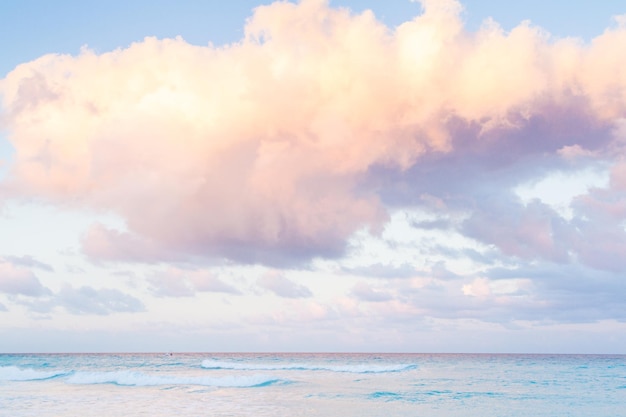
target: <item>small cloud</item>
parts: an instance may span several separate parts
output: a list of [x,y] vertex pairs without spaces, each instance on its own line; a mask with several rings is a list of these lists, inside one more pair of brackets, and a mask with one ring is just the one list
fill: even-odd
[[614,15],[612,18],[613,22],[614,21],[618,28],[622,29],[626,28],[626,14],[621,14],[619,15]]
[[1,302],[0,305],[0,311],[5,312],[3,311],[8,311],[8,310]]
[[259,286],[274,293],[276,296],[287,298],[309,298],[314,294],[305,286],[296,283],[283,276],[283,275],[277,272],[270,272],[261,277],[257,282]]
[[491,291],[488,279],[484,278],[477,278],[469,284],[463,286],[462,291],[464,295],[476,297],[486,297],[491,295]]
[[217,292],[233,294],[242,294],[239,290],[215,276],[211,274],[203,273],[205,274],[193,274],[189,279],[192,284],[197,291],[202,292]]
[[152,277],[149,281],[152,286],[151,290],[154,295],[161,297],[189,297],[194,296],[196,292],[214,292],[232,294],[242,294],[238,289],[222,280],[209,271],[197,270],[186,270],[175,268],[171,268]]
[[107,315],[112,313],[127,312],[140,312],[145,310],[143,303],[138,299],[115,289],[95,289],[91,287],[84,286],[79,288],[74,288],[66,284],[55,297],[55,304],[63,307],[72,314],[84,314]]
[[586,158],[595,156],[594,152],[586,149],[577,144],[572,145],[567,145],[557,150],[557,154],[566,160],[573,162],[582,158]]
[[10,256],[0,257],[0,261],[3,259],[13,264],[14,265],[32,268],[37,268],[49,272],[54,272],[54,269],[49,265],[45,263],[39,261],[28,255],[22,256]]
[[42,285],[37,277],[29,270],[23,267],[14,265],[15,264],[9,262],[0,260],[0,292],[15,295],[23,295],[31,297],[35,297],[50,294],[50,290]]
[[150,289],[153,295],[160,297],[192,297],[196,292],[185,277],[179,275],[175,272],[169,271],[156,275],[148,280],[151,285]]

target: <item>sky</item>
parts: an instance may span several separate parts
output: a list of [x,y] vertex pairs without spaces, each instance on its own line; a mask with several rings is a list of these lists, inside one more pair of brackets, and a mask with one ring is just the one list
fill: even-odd
[[113,1],[90,5],[76,1],[4,1],[0,6],[0,275],[0,352],[239,351],[626,353],[626,7],[626,1],[501,2],[494,0],[425,0],[421,1],[309,0],[282,2]]

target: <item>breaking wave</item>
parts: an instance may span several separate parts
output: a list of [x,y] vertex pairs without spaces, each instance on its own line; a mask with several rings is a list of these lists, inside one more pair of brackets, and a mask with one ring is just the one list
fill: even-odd
[[343,372],[348,373],[376,373],[399,372],[416,369],[418,365],[412,364],[400,364],[378,365],[365,364],[343,365],[313,364],[300,364],[296,363],[290,364],[267,364],[239,362],[232,362],[209,360],[203,360],[201,366],[206,369],[211,369],[259,371],[275,371],[286,370]]
[[44,380],[66,375],[69,373],[61,370],[51,371],[40,371],[28,368],[25,369],[14,366],[2,366],[0,369],[0,381],[27,381]]
[[112,384],[124,386],[148,386],[171,385],[195,385],[215,387],[260,387],[270,385],[281,381],[276,378],[262,375],[242,376],[206,377],[151,375],[137,372],[127,371],[111,371],[109,372],[77,372],[71,375],[67,380],[68,383],[75,384]]

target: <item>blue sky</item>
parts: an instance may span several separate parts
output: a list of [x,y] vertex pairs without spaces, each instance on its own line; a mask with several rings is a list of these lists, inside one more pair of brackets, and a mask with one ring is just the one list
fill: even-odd
[[626,137],[626,82],[622,75],[624,27],[625,2],[564,2],[430,1],[343,1],[272,4],[246,0],[235,2],[114,2],[92,5],[71,1],[6,2],[0,6],[0,84],[2,132],[0,136],[0,351],[249,351],[626,352],[625,258],[623,141]]
[[[127,46],[148,36],[156,36],[160,38],[181,36],[191,44],[204,45],[209,42],[218,45],[239,41],[243,35],[243,24],[255,6],[265,3],[254,0],[240,0],[226,5],[215,2],[180,1],[127,2],[114,0],[105,4],[88,4],[78,1],[63,0],[52,3],[34,0],[4,2],[0,16],[3,57],[0,69],[0,73],[5,74],[16,66],[47,53],[62,53],[77,54],[84,45],[101,52]],[[469,30],[476,30],[486,18],[491,17],[509,31],[525,19],[544,28],[556,37],[574,36],[588,40],[598,35],[611,24],[611,17],[623,13],[624,3],[620,1],[591,2],[587,1],[555,1],[548,4],[538,0],[531,0],[523,2],[499,2],[491,0],[470,0],[464,2],[463,17]],[[371,9],[382,22],[393,27],[420,12],[420,3],[401,0],[384,2],[372,0],[342,0],[329,2],[332,6],[347,7],[356,12]]]

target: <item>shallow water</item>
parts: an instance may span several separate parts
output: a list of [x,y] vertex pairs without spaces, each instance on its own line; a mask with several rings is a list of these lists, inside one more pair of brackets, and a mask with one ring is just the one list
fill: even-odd
[[151,416],[409,416],[439,417],[448,416],[486,417],[495,416],[546,416],[605,417],[626,416],[626,356],[590,355],[440,355],[418,354],[231,354],[196,353],[188,354],[69,354],[0,355],[0,417]]

